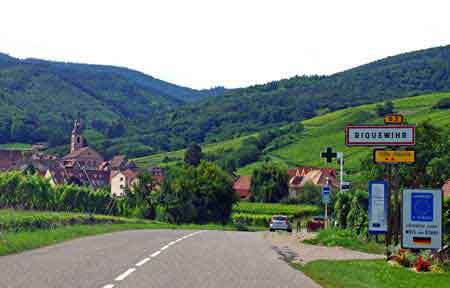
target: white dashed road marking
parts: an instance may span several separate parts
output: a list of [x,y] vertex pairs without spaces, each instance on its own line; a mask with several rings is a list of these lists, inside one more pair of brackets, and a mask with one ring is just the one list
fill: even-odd
[[162,251],[156,251],[156,252],[150,255],[150,257],[154,258],[154,257],[158,256],[161,252]]
[[139,267],[143,265],[150,260],[150,258],[146,258],[142,260],[135,265],[135,266]]
[[123,280],[135,271],[137,270],[135,268],[131,268],[129,269],[125,272],[118,276],[115,280],[116,281],[121,281]]
[[[150,255],[150,258],[149,257],[145,258],[136,264],[135,263],[135,267],[140,267],[144,265],[146,263],[152,258],[154,258],[161,254],[161,252],[167,249],[171,246],[181,241],[200,233],[205,232],[203,231],[198,231],[184,236],[178,239],[173,241],[159,249],[159,250]],[[134,272],[135,272],[137,268],[130,268],[116,278],[115,277],[115,281],[121,281],[123,280]],[[115,284],[109,284],[102,287],[103,288],[113,288]]]

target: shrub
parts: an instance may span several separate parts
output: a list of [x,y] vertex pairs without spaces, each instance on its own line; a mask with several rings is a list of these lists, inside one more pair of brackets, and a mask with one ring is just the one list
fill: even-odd
[[450,109],[450,98],[443,98],[439,100],[433,107],[435,109]]

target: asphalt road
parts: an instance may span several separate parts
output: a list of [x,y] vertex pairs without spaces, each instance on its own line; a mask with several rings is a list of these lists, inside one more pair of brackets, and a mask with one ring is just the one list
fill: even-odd
[[197,288],[234,287],[258,288],[267,287],[319,287],[303,274],[287,265],[264,238],[261,233],[208,231],[154,230],[141,230],[137,231],[128,231],[84,238],[14,255],[0,257],[0,287],[17,287],[58,288],[75,287],[92,288],[159,287],[163,288],[193,287]]

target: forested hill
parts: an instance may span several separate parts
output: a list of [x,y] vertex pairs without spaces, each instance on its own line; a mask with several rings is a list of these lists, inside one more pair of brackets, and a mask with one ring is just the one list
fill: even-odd
[[183,131],[186,138],[201,142],[205,140],[209,140],[232,137],[242,132],[255,131],[262,128],[305,118],[310,118],[320,113],[363,104],[438,91],[450,91],[450,46],[444,46],[390,57],[329,76],[311,76],[297,77],[241,89],[229,90],[221,96],[207,98],[197,103],[192,103],[170,114],[162,123],[171,128],[167,133],[174,131]]
[[168,83],[136,71],[120,67],[53,62],[36,59],[29,59],[21,60],[0,53],[0,143],[11,142],[21,142],[50,141],[52,145],[67,143],[73,119],[78,112],[82,113],[87,128],[91,129],[90,137],[95,139],[107,137],[112,138],[122,137],[128,129],[131,136],[148,125],[149,118],[154,114],[180,105],[184,103],[206,97],[223,93],[223,87],[209,90],[196,90]]
[[82,112],[85,134],[90,144],[108,157],[116,153],[127,153],[130,157],[145,155],[151,152],[173,150],[183,148],[193,142],[213,142],[307,118],[326,112],[352,106],[432,92],[450,91],[450,45],[390,57],[329,76],[300,76],[250,87],[230,90],[218,89],[199,91],[170,84],[129,69],[106,66],[59,63],[31,59],[19,60],[0,54],[0,143],[47,141],[53,146],[63,145],[60,149],[67,149],[72,121],[78,111]]

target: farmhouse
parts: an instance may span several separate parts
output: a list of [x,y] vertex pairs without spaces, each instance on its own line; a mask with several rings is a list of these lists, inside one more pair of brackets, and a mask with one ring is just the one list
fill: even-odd
[[338,182],[336,178],[336,173],[334,169],[330,168],[301,167],[297,167],[288,171],[289,179],[289,197],[294,198],[298,196],[304,186],[309,183],[313,185],[322,187],[326,185],[329,185],[333,187],[338,187]]
[[233,186],[235,188],[234,189],[241,199],[245,199],[249,197],[251,193],[250,191],[251,183],[251,176],[239,176],[236,180]]
[[111,194],[114,196],[119,196],[117,197],[124,196],[125,194],[125,190],[126,188],[130,188],[135,184],[137,183],[138,179],[138,173],[130,169],[128,169],[124,171],[113,171],[111,175]]
[[444,184],[442,188],[444,196],[444,198],[450,197],[450,179],[448,179],[445,184]]

